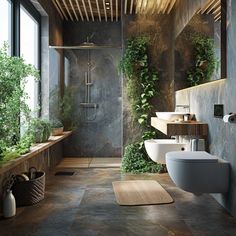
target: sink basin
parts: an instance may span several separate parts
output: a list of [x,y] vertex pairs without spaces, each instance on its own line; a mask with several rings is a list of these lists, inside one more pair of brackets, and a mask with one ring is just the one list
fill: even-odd
[[183,120],[183,116],[189,113],[183,112],[156,112],[156,116],[160,119],[170,121],[175,121],[181,119]]

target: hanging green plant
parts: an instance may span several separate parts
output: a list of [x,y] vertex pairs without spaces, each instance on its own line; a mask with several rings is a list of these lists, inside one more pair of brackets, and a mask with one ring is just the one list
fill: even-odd
[[[156,84],[159,78],[157,72],[151,68],[148,59],[148,44],[149,38],[144,36],[139,36],[128,39],[126,49],[123,57],[121,61],[119,66],[121,70],[127,78],[127,91],[131,106],[132,114],[136,122],[139,123],[142,130],[142,136],[141,140],[137,140],[137,144],[131,144],[126,147],[124,156],[122,164],[122,170],[125,172],[150,172],[150,168],[153,172],[158,172],[162,169],[160,164],[159,167],[161,168],[153,168],[146,166],[154,165],[158,165],[150,160],[145,150],[144,145],[144,141],[151,138],[155,138],[156,134],[155,130],[151,127],[150,122],[150,115],[152,106],[151,104],[151,100],[157,93],[156,88]],[[132,157],[139,156],[136,160],[138,164],[142,162],[142,165],[134,165],[135,159]],[[130,161],[134,164],[129,165]],[[138,149],[136,148],[138,143]]]
[[188,80],[190,86],[193,86],[201,84],[210,81],[213,74],[217,67],[218,61],[215,55],[214,48],[214,40],[211,38],[205,36],[199,35],[195,35],[192,37],[192,41],[194,53],[194,66],[187,73],[187,82]]

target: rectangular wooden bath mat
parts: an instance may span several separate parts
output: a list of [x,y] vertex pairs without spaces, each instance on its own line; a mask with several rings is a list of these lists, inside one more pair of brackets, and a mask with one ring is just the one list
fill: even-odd
[[151,180],[131,180],[129,181],[118,181],[112,182],[115,195],[117,203],[120,205],[144,205],[159,204],[163,204],[172,203],[173,201],[172,197],[167,192],[157,181]]

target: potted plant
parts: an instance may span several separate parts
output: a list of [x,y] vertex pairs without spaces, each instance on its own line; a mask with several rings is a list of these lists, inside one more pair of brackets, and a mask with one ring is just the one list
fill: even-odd
[[61,135],[63,134],[64,127],[61,121],[57,120],[53,120],[49,123],[51,123],[52,132],[50,133],[54,136]]
[[51,126],[50,122],[39,118],[34,118],[36,119],[33,119],[29,127],[28,132],[32,134],[34,142],[37,143],[46,142],[48,139],[51,133]]

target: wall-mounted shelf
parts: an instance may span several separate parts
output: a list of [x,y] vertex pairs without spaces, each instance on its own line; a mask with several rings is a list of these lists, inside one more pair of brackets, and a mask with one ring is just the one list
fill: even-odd
[[151,117],[151,126],[152,126],[163,133],[169,136],[183,135],[200,136],[207,136],[208,134],[208,124],[196,121],[186,122],[171,122],[164,120],[159,119],[156,117]]

